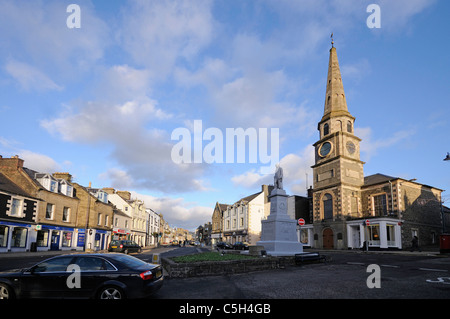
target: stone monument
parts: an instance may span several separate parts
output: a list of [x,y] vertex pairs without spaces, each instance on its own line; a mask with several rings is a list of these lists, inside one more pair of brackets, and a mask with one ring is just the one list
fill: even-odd
[[256,244],[264,247],[268,255],[277,256],[292,256],[299,253],[303,253],[303,245],[298,241],[297,230],[297,221],[290,218],[287,213],[287,198],[288,196],[283,188],[283,170],[277,163],[274,178],[274,188],[269,196],[270,204],[270,213],[266,220],[262,220],[261,240]]

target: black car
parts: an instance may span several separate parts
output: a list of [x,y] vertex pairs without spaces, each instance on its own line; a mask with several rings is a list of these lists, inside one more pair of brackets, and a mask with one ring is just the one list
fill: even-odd
[[223,242],[218,242],[216,246],[219,249],[233,249],[233,248],[229,243]]
[[238,250],[248,250],[249,248],[248,246],[249,244],[245,242],[237,242],[233,245],[233,249]]
[[143,250],[141,249],[143,248],[133,241],[127,240],[112,240],[109,245],[108,247],[108,251],[111,252],[121,252],[126,254],[134,252],[138,252],[139,253]]
[[152,294],[161,288],[164,279],[161,266],[145,262],[137,258],[123,254],[111,253],[109,254],[78,254],[62,255],[48,259],[29,268],[10,272],[0,272],[0,299],[29,298],[85,298],[108,299],[143,298]]

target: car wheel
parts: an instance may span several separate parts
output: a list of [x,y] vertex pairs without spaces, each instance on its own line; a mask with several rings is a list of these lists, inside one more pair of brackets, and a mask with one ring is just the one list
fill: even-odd
[[99,291],[98,295],[98,299],[125,299],[125,296],[121,289],[117,287],[113,286],[107,286],[109,287],[104,287]]
[[0,283],[0,299],[14,299],[14,294],[12,290],[8,285]]

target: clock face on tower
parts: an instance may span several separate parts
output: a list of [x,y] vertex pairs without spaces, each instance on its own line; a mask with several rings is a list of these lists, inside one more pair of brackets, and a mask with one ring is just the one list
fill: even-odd
[[332,147],[332,144],[329,142],[324,142],[320,147],[318,151],[320,156],[322,157],[326,157],[330,152]]
[[346,144],[347,150],[349,153],[350,154],[354,154],[356,148],[353,142],[349,141]]

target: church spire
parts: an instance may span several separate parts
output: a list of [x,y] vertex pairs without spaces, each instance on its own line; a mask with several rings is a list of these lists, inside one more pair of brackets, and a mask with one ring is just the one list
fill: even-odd
[[[324,114],[322,120],[323,121],[335,116],[346,115],[352,116],[348,111],[343,85],[337,55],[336,48],[332,45],[330,52],[328,71],[326,93],[324,109]],[[334,41],[331,43],[334,44]]]

